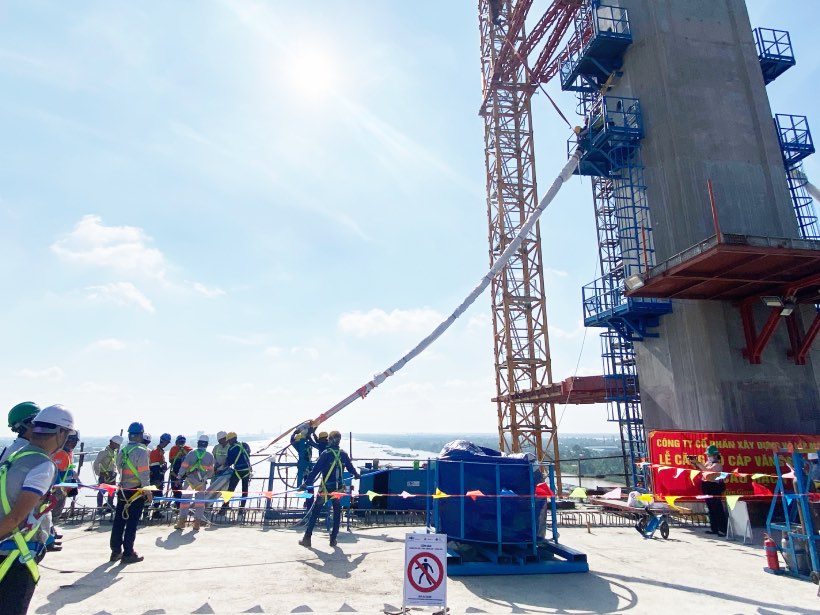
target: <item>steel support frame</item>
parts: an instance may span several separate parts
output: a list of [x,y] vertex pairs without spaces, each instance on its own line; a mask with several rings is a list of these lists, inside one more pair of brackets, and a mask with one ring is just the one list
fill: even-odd
[[741,315],[746,346],[743,350],[743,356],[752,364],[760,364],[762,353],[776,330],[782,317],[781,315],[782,307],[774,307],[770,309],[769,315],[761,331],[757,333],[753,307],[759,302],[759,297],[751,297],[740,304]]
[[805,334],[801,336],[799,328],[799,312],[796,311],[786,318],[786,322],[788,330],[791,348],[787,352],[787,356],[793,360],[796,365],[805,365],[808,354],[820,330],[820,311],[817,311],[813,320]]
[[[540,227],[537,223],[518,251],[491,284],[499,443],[501,450],[508,452],[532,452],[542,461],[552,461],[558,468],[560,464],[554,403],[516,401],[508,396],[552,383],[552,376],[540,235]],[[492,24],[488,0],[479,0],[482,70],[485,87],[485,104],[482,108],[485,127],[486,183],[490,264],[494,263],[538,205],[530,95],[525,69],[521,65],[510,77],[498,80],[495,63],[507,44],[521,45],[525,39],[523,27],[515,32],[507,32],[507,23]],[[517,3],[512,1],[512,7],[505,2],[503,9],[515,14]]]

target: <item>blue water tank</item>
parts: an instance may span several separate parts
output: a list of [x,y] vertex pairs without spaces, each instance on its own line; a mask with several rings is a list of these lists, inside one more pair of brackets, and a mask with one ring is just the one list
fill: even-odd
[[[427,469],[391,468],[372,472],[362,471],[359,487],[360,494],[357,501],[357,508],[361,510],[424,510],[426,506],[427,482]],[[385,495],[371,500],[365,495],[368,490]],[[406,492],[419,497],[402,498],[400,494]]]

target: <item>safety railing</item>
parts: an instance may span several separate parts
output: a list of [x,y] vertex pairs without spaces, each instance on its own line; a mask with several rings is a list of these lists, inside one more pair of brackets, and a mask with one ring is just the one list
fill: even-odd
[[793,63],[795,59],[792,45],[788,31],[765,28],[760,27],[753,30],[759,60],[771,59],[784,60],[789,60]]
[[782,155],[787,169],[815,152],[815,148],[806,116],[786,114],[776,114],[774,119],[778,134]]

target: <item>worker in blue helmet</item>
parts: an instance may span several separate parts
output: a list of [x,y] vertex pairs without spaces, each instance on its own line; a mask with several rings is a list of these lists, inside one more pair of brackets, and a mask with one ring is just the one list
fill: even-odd
[[304,490],[308,485],[312,485],[317,478],[321,479],[319,492],[311,509],[305,533],[299,544],[310,549],[312,532],[324,505],[330,500],[333,510],[333,522],[330,537],[330,547],[336,547],[341,515],[341,492],[346,487],[344,475],[345,468],[354,477],[358,479],[360,475],[353,466],[347,453],[340,449],[341,435],[339,431],[331,431],[328,436],[328,446],[322,453],[317,462],[299,488]]
[[290,438],[290,443],[297,457],[296,474],[295,482],[291,485],[296,486],[302,483],[310,468],[312,459],[312,451],[310,441],[313,430],[312,425],[310,421],[306,421],[295,429]]
[[151,502],[153,498],[150,488],[149,453],[143,442],[144,430],[142,423],[135,422],[128,426],[128,443],[119,449],[117,459],[117,467],[120,477],[120,482],[117,494],[117,504],[113,522],[110,543],[111,552],[110,561],[114,562],[120,560],[124,563],[136,563],[145,559],[134,550],[137,527],[145,504]]

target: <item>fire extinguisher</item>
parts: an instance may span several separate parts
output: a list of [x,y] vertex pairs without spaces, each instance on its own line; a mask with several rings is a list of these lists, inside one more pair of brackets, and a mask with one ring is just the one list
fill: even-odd
[[767,535],[764,535],[764,540],[763,544],[765,549],[767,561],[767,569],[774,571],[779,571],[780,569],[777,546],[774,540]]

